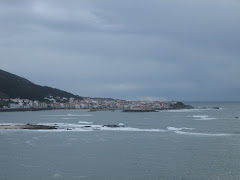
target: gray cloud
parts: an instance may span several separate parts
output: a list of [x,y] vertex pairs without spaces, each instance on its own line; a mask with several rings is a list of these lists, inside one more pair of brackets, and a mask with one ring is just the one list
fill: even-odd
[[68,1],[58,0],[47,1],[27,0],[20,1],[14,0],[0,1],[0,51],[1,57],[0,68],[18,74],[43,85],[48,85],[63,89],[84,96],[99,96],[132,99],[151,98],[187,100],[240,100],[238,93],[240,88],[239,72],[240,42],[240,24],[238,23],[240,15],[240,4],[233,0],[201,0],[193,1],[187,0],[179,1],[175,0],[171,1],[142,0],[136,1],[123,0],[119,1],[102,0],[81,1],[73,0]]

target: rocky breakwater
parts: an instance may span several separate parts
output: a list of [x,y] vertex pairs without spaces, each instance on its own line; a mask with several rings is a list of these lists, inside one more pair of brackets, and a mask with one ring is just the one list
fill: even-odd
[[185,104],[181,102],[178,102],[174,104],[171,104],[169,109],[177,110],[182,109],[194,109],[194,107],[189,105],[185,105]]
[[0,125],[0,129],[22,129],[37,130],[46,130],[53,129],[57,129],[57,126],[53,126],[41,125],[27,124],[25,125]]

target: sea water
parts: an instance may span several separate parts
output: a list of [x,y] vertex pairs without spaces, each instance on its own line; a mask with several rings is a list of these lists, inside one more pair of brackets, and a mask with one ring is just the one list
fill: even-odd
[[[11,180],[22,179],[26,180],[75,179],[94,179],[98,180],[105,179],[124,180],[133,179],[137,180],[178,179],[240,179],[240,117],[240,102],[221,102],[215,103],[205,102],[197,103],[189,102],[187,103],[196,107],[201,107],[205,106],[212,107],[218,106],[220,109],[169,110],[157,112],[140,113],[115,111],[102,111],[90,112],[75,110],[61,110],[26,112],[0,112],[0,124],[24,124],[29,123],[33,124],[56,125],[60,128],[56,130],[0,130],[0,180]],[[110,128],[102,126],[108,124],[125,125],[125,127]]]

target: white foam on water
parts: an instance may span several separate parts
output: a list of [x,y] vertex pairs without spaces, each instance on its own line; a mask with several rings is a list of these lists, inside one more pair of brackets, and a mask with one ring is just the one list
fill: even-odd
[[180,128],[172,127],[167,127],[167,130],[172,131],[177,131],[188,130],[192,130],[195,128],[188,128],[184,127]]
[[[88,127],[89,126],[83,125],[74,124],[64,123],[40,123],[37,125],[42,125],[57,126],[58,128],[59,129],[47,130],[37,130],[40,131],[50,131],[55,132],[72,131],[83,131],[81,132],[88,131],[94,131],[98,130],[107,131],[124,131],[141,132],[164,132],[167,130],[159,129],[143,129],[128,127],[103,127],[103,125],[92,125]],[[121,122],[120,125],[122,124]]]
[[80,124],[93,124],[93,122],[81,121],[77,122]]
[[212,118],[207,115],[194,115],[190,116],[190,115],[186,117],[189,117],[198,118],[193,120],[214,120],[218,118]]
[[202,118],[207,118],[209,116],[207,115],[194,115],[189,117]]
[[139,132],[164,132],[167,130],[159,129],[143,129],[128,127],[104,127],[101,125],[91,125],[91,127],[82,127],[82,129],[89,129],[96,130],[111,131],[124,131]]
[[91,114],[68,114],[64,115],[43,115],[41,116],[55,117],[70,117],[68,116],[73,117],[85,117],[94,116]]
[[25,125],[22,123],[0,123],[1,126],[6,126],[7,125],[11,126],[18,125]]
[[187,135],[200,136],[230,136],[234,134],[217,133],[213,134],[215,133],[201,133],[195,132],[183,131],[186,130],[192,130],[195,128],[184,128],[186,127],[181,128],[171,127],[167,127],[167,130],[172,131],[177,134],[183,135]]
[[202,118],[200,119],[193,119],[196,120],[203,120],[201,121],[208,120],[214,120],[218,118]]
[[175,131],[176,134],[188,135],[199,136],[230,136],[234,134],[226,134],[222,133],[218,134],[210,133],[203,133],[189,132],[179,131]]
[[35,130],[33,131],[40,132],[84,132],[95,131],[92,129],[78,128],[69,128],[71,130],[66,129],[68,128],[62,128],[64,129],[60,129],[46,130]]
[[158,112],[197,112],[203,110],[201,109],[181,109],[179,110],[162,110]]
[[204,109],[202,108],[197,108],[193,109],[185,109],[171,110],[161,110],[158,112],[196,112],[207,111],[216,110],[223,109],[221,108],[217,109],[209,108]]
[[[219,137],[223,136],[227,136],[236,135],[236,134],[213,133],[201,133],[197,132],[183,131],[186,130],[192,130],[195,128],[179,127],[181,128],[173,127],[169,127],[165,128],[168,130],[160,129],[144,129],[129,127],[103,127],[103,125],[89,125],[91,126],[77,124],[63,123],[39,123],[39,125],[59,126],[58,127],[58,129],[45,129],[47,130],[42,129],[38,130],[18,129],[4,130],[4,133],[5,132],[20,131],[49,132],[83,132],[102,131],[112,131],[131,132],[164,132],[171,131],[177,134],[182,135],[202,136],[219,136]],[[26,144],[31,145],[33,145],[31,141],[26,141]],[[0,133],[3,132],[3,131],[0,131]]]
[[64,128],[79,127],[83,127],[83,125],[74,124],[66,123],[39,123],[36,125],[43,125],[52,126],[56,126],[62,128],[60,127]]
[[100,130],[111,131],[124,131],[139,132],[166,132],[166,130],[160,129],[141,129],[137,128],[125,127],[119,127],[115,128],[107,127],[101,127]]
[[119,131],[136,132],[164,132],[167,130],[157,129],[146,129],[130,128],[117,128],[101,127],[97,128],[91,127],[93,128],[88,127],[90,128],[68,128],[72,130],[63,129],[49,130],[37,130],[35,131],[42,132],[86,132],[99,130],[102,131]]
[[68,114],[68,116],[94,116],[91,114]]

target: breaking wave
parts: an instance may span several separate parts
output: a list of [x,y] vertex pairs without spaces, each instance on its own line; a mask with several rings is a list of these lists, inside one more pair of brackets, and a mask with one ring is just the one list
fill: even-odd
[[214,120],[218,118],[211,118],[207,115],[194,115],[192,116],[187,116],[189,117],[198,118],[193,120]]
[[65,115],[44,115],[42,116],[56,117],[83,117],[94,116],[91,114],[67,114]]
[[80,124],[93,124],[93,122],[81,121],[77,122]]
[[180,128],[172,127],[167,127],[167,130],[172,131],[177,131],[188,130],[192,130],[195,128],[188,128],[184,127]]
[[[144,129],[129,127],[108,127],[101,125],[81,125],[77,124],[61,123],[47,123],[41,124],[41,123],[38,125],[43,125],[56,126],[59,128],[55,130],[49,130],[54,132],[59,131],[93,131],[97,130],[108,131],[123,131],[140,132],[164,132],[167,130],[159,129]],[[119,125],[123,125],[121,122]],[[45,130],[41,130],[39,131],[43,131]],[[89,122],[88,122],[86,123],[91,123]]]
[[159,112],[197,112],[203,110],[201,109],[180,109],[178,110],[163,110]]
[[22,123],[0,123],[1,126],[8,125],[12,126],[17,125],[25,125]]
[[[144,129],[132,127],[128,127],[121,123],[120,122],[118,126],[110,126],[102,125],[92,125],[92,122],[80,121],[79,124],[61,123],[40,123],[37,125],[41,125],[56,126],[57,128],[58,129],[46,130],[37,130],[34,132],[68,132],[79,132],[100,131],[111,131],[132,132],[170,132],[175,133],[179,135],[183,135],[202,136],[228,136],[235,135],[238,133],[233,134],[219,133],[210,133],[194,132],[192,131],[196,128],[180,127],[166,127],[166,129]],[[15,123],[11,123],[5,124],[7,123],[1,123],[0,125],[15,125]],[[23,131],[19,129],[15,129],[17,130],[10,130],[13,131]]]
[[[215,133],[202,133],[196,132],[192,132],[190,131],[195,129],[193,128],[187,128],[185,127],[181,128],[171,127],[167,127],[167,130],[172,131],[177,134],[183,135],[187,135],[200,136],[230,136],[234,134],[217,133],[213,134]],[[184,131],[184,130],[188,130],[189,131]]]
[[175,131],[175,133],[180,134],[187,135],[202,136],[230,136],[234,134],[227,134],[221,133],[217,134],[211,133],[203,133],[191,132],[179,131]]

